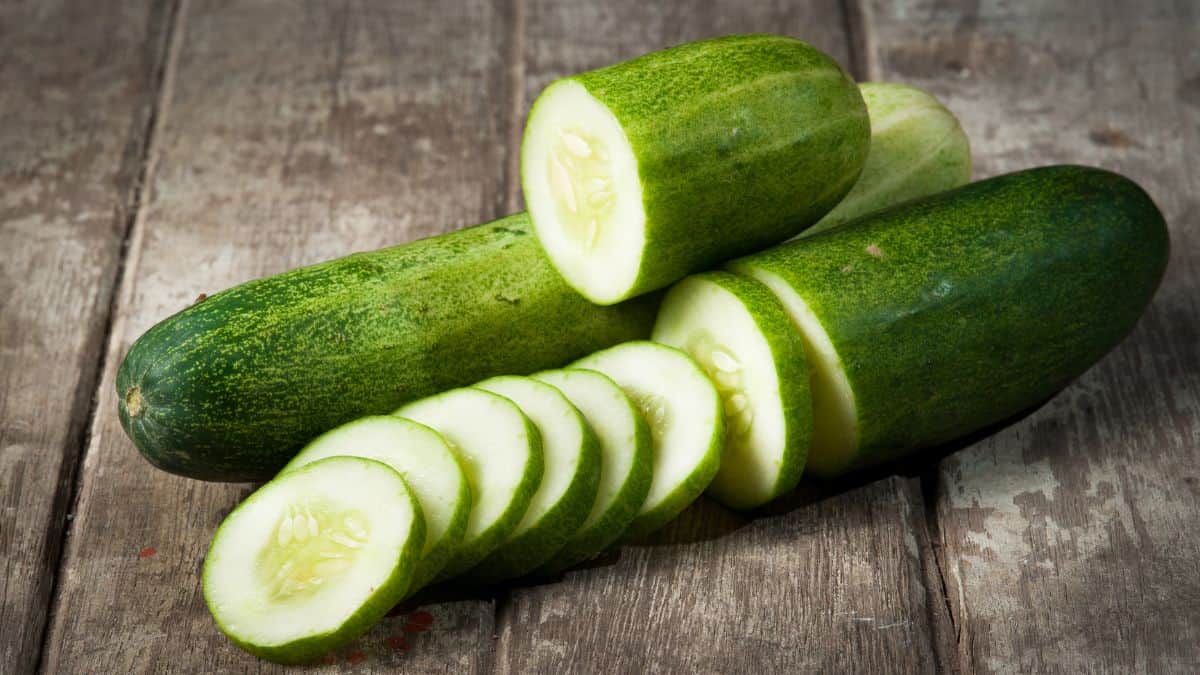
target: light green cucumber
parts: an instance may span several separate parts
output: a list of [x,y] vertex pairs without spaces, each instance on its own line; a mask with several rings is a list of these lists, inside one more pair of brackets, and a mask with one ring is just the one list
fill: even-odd
[[969,140],[956,117],[933,96],[925,91],[904,84],[867,82],[859,86],[868,111],[871,127],[870,149],[861,174],[854,186],[841,202],[815,225],[798,235],[802,237],[825,231],[859,216],[906,201],[957,187],[969,182],[971,175],[971,156]]
[[832,58],[805,43],[778,35],[738,35],[688,43],[551,83],[533,103],[521,147],[522,186],[541,244],[566,281],[594,303],[609,304],[665,286],[696,270],[785,240],[818,221],[851,189],[867,157],[869,136],[867,112],[858,88]]
[[420,505],[425,521],[425,540],[420,559],[412,578],[410,594],[430,582],[440,571],[455,551],[465,532],[471,505],[469,486],[458,460],[440,434],[430,428],[410,420],[392,416],[368,416],[343,425],[320,436],[304,448],[280,473],[287,473],[330,456],[354,456],[377,460],[388,465],[403,477]]
[[424,523],[418,504],[400,475],[384,463],[357,457],[325,458],[272,480],[246,499],[227,517],[215,533],[203,569],[203,596],[219,628],[240,647],[262,658],[283,663],[309,662],[357,637],[382,618],[405,594],[420,555],[424,536]]
[[508,399],[480,389],[460,388],[411,403],[393,413],[437,430],[456,454],[468,480],[472,501],[465,532],[455,551],[436,579],[442,580],[458,575],[475,566],[505,542],[518,526],[542,480],[544,462],[538,430],[518,407]]
[[685,278],[666,294],[653,333],[653,340],[685,350],[704,368],[722,396],[726,431],[720,469],[708,490],[710,495],[731,508],[746,509],[759,506],[794,488],[802,475],[811,439],[812,411],[808,369],[803,344],[784,307],[771,291],[760,283],[725,272],[711,272]]
[[506,398],[517,404],[538,429],[544,457],[544,472],[540,485],[516,528],[501,545],[468,574],[477,581],[491,582],[523,576],[541,565],[562,548],[587,518],[599,486],[600,464],[598,440],[582,414],[565,396],[552,386],[528,377],[502,376],[483,381],[475,386]]
[[649,426],[627,395],[612,379],[596,371],[569,368],[535,374],[534,378],[553,386],[563,393],[583,415],[599,440],[601,472],[598,491],[586,519],[565,544],[539,571],[544,574],[554,574],[595,557],[618,539],[624,533],[639,511],[651,486],[653,449]]
[[714,385],[702,369],[690,356],[675,348],[648,341],[634,341],[595,353],[575,363],[573,367],[599,371],[614,380],[635,404],[649,425],[652,441],[652,480],[647,496],[622,538],[636,541],[666,524],[703,493],[718,472],[725,429],[720,397]]
[[1156,289],[1167,261],[1168,239],[1163,217],[1146,193],[1125,177],[1097,169],[1075,166],[1056,166],[1027,170],[985,180],[876,213],[816,237],[800,239],[729,264],[731,270],[757,279],[776,292],[802,333],[813,373],[814,437],[806,472],[827,477],[893,457],[910,449],[942,443],[1007,418],[1049,397],[1093,364],[1129,332]]

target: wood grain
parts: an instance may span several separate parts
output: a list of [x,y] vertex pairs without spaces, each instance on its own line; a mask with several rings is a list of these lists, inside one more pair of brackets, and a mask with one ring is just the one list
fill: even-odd
[[136,186],[154,98],[155,68],[161,54],[162,20],[146,0],[109,2],[103,10],[88,2],[38,0],[0,3],[0,387],[0,660],[0,673],[31,672],[38,657],[73,486],[76,462],[82,445],[130,209],[136,200]]
[[[251,487],[201,483],[167,475],[145,463],[122,432],[115,413],[113,378],[121,357],[138,334],[204,293],[295,266],[414,238],[496,216],[506,154],[502,140],[507,108],[503,62],[508,17],[489,2],[307,2],[185,2],[173,29],[158,140],[152,149],[147,201],[136,222],[86,458],[44,662],[49,672],[216,672],[276,670],[238,650],[217,631],[199,596],[200,566],[215,526]],[[349,668],[402,664],[416,671],[474,671],[485,667],[490,650],[493,605],[487,600],[466,600],[422,608],[433,615],[433,626],[400,642],[411,619],[407,613],[392,618],[334,660]]]
[[1166,278],[1149,312],[1125,343],[1039,411],[1019,423],[942,462],[938,470],[937,512],[946,578],[956,627],[960,668],[970,672],[1196,672],[1200,660],[1200,540],[1194,533],[1200,518],[1200,258],[1200,52],[1196,48],[1200,14],[1195,3],[1045,2],[1027,3],[868,2],[861,7],[865,55],[875,77],[908,81],[932,89],[961,117],[974,143],[977,171],[985,176],[1033,165],[1063,162],[1092,164],[1120,171],[1140,182],[1163,209],[1172,232],[1173,253]]

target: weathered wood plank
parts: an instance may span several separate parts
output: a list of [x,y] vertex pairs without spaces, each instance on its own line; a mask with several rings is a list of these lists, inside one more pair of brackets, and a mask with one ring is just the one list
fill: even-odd
[[[200,599],[199,572],[209,539],[223,516],[251,489],[247,486],[207,484],[166,475],[144,462],[119,428],[112,380],[121,356],[144,329],[207,292],[290,267],[402,241],[497,215],[503,192],[507,17],[489,2],[297,2],[185,2],[173,37],[174,41],[146,205],[135,228],[127,279],[122,289],[79,490],[79,497],[45,658],[48,670],[66,672],[219,672],[275,670],[238,650],[218,633]],[[433,615],[432,627],[401,642],[410,615],[395,616],[335,660],[342,665],[403,665],[416,671],[479,671],[490,657],[492,602],[469,600],[422,608]]]
[[989,175],[1032,165],[1062,162],[1094,164],[1120,171],[1139,181],[1162,207],[1172,231],[1173,254],[1165,280],[1148,314],[1125,343],[1041,410],[1017,424],[941,463],[937,510],[961,668],[981,672],[1194,672],[1200,665],[1200,540],[1192,534],[1200,522],[1200,334],[1200,162],[1200,50],[1196,49],[1200,12],[1194,2],[1044,2],[1015,4],[989,1],[952,6],[939,2],[864,3],[862,15],[871,76],[909,81],[936,91],[961,117],[973,140],[978,173]]
[[162,17],[146,0],[113,1],[102,8],[88,2],[38,0],[0,3],[0,377],[0,665],[0,673],[32,671],[39,654],[78,458],[83,439],[129,213],[132,204],[154,97],[154,74],[163,32]]

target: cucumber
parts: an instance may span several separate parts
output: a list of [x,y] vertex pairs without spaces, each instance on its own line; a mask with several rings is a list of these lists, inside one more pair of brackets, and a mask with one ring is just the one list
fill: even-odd
[[592,354],[576,362],[573,367],[599,371],[614,380],[635,404],[649,425],[652,441],[652,480],[647,496],[624,534],[625,540],[638,540],[669,522],[700,495],[708,486],[719,469],[722,442],[725,432],[720,398],[714,385],[696,362],[684,352],[669,346],[647,341],[634,341]]
[[392,416],[368,416],[343,425],[320,436],[302,450],[280,473],[287,473],[330,456],[357,456],[376,460],[388,465],[403,477],[420,505],[425,525],[425,539],[420,560],[413,574],[410,593],[427,584],[442,568],[456,549],[464,534],[472,502],[466,477],[457,459],[442,436],[430,428],[412,421]]
[[539,569],[542,574],[554,574],[593,558],[613,543],[623,534],[639,511],[649,491],[652,478],[652,446],[650,429],[645,420],[629,398],[613,380],[599,372],[579,369],[564,369],[534,374],[534,378],[553,386],[563,393],[583,415],[599,440],[601,470],[598,491],[586,519],[556,554]]
[[933,194],[967,184],[971,175],[971,157],[969,140],[956,117],[933,96],[915,87],[892,83],[861,83],[860,89],[868,111],[871,127],[870,149],[860,177],[845,198],[816,224],[799,235],[803,237],[830,229],[859,216],[909,200]]
[[606,309],[592,305],[564,283],[541,251],[525,213],[494,222],[384,250],[355,255],[244,284],[200,302],[151,328],[128,352],[116,377],[121,424],[144,456],[161,469],[194,478],[229,481],[268,480],[306,443],[330,428],[368,414],[386,414],[406,402],[498,374],[525,374],[557,366],[606,346],[649,335],[657,303],[654,297]]
[[544,464],[541,442],[537,429],[518,407],[508,399],[486,391],[472,388],[460,388],[411,403],[395,411],[395,415],[421,423],[438,431],[457,455],[467,479],[472,497],[472,504],[465,532],[457,548],[436,579],[443,580],[457,575],[475,566],[500,546],[515,531],[541,482]]
[[802,333],[813,369],[814,437],[806,471],[821,477],[889,459],[907,450],[945,442],[1011,416],[1054,394],[1111,349],[1129,332],[1150,299],[1165,269],[1169,244],[1162,215],[1142,189],[1126,178],[1096,168],[1057,166],[1022,171],[986,180],[870,215],[842,227],[729,263],[730,270],[761,280],[778,295]]
[[688,43],[550,83],[530,110],[521,148],[522,186],[540,242],[566,281],[595,303],[609,304],[665,286],[692,272],[784,240],[816,222],[851,189],[867,157],[869,138],[868,114],[857,86],[831,58],[801,41],[774,35],[739,35]]
[[383,463],[358,457],[325,458],[274,479],[252,494],[227,517],[215,533],[203,569],[203,596],[220,630],[242,648],[262,658],[283,663],[309,662],[357,637],[382,618],[404,596],[420,554],[425,530],[419,507],[400,475]]
[[724,272],[714,272],[687,277],[666,294],[653,333],[654,340],[685,350],[704,368],[722,396],[726,432],[720,468],[708,492],[727,506],[743,510],[759,506],[794,488],[802,475],[811,439],[812,411],[808,370],[803,344],[788,315],[778,299],[762,284]]
[[492,582],[522,576],[541,565],[562,547],[587,517],[598,490],[600,467],[598,440],[580,412],[554,387],[527,377],[501,376],[480,382],[476,387],[502,396],[517,404],[538,429],[544,457],[544,472],[540,485],[517,527],[505,542],[469,573],[480,582]]

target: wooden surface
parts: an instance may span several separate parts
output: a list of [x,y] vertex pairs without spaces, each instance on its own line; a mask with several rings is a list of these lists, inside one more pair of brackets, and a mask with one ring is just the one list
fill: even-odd
[[551,78],[689,39],[746,30],[781,32],[814,42],[863,78],[907,81],[934,90],[961,118],[973,141],[978,176],[1064,160],[1118,169],[1141,182],[1164,210],[1172,230],[1173,256],[1162,290],[1132,336],[1098,366],[1030,416],[962,448],[835,485],[809,486],[759,514],[736,515],[702,499],[647,546],[630,547],[544,585],[500,587],[463,596],[441,588],[409,603],[323,668],[328,671],[457,672],[1192,672],[1200,668],[1200,426],[1200,48],[1200,17],[1193,3],[1157,0],[1134,12],[1128,3],[871,1],[662,3],[525,0],[306,2],[248,0],[86,3],[63,1],[0,4],[0,553],[0,672],[232,672],[281,670],[242,654],[218,634],[199,598],[199,566],[216,524],[253,486],[204,484],[162,474],[141,459],[117,423],[112,379],[121,356],[141,331],[199,296],[262,274],[479,222],[521,207],[515,151],[529,102]]

